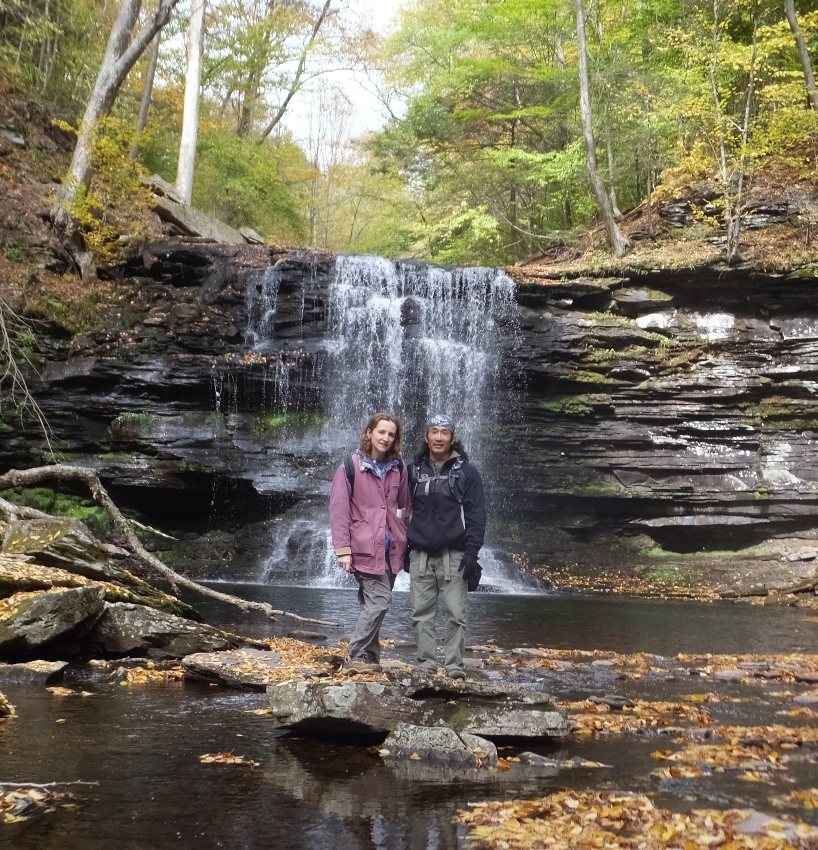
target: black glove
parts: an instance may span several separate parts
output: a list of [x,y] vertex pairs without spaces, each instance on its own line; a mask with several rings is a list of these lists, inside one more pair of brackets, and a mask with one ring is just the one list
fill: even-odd
[[409,576],[410,568],[410,549],[407,545],[404,556],[403,563],[403,569]]
[[467,582],[467,589],[470,593],[478,588],[482,574],[482,568],[478,561],[476,554],[466,552],[462,557],[458,570],[463,573],[463,580]]

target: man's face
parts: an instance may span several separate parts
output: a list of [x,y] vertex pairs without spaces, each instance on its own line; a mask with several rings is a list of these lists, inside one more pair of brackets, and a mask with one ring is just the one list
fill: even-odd
[[448,454],[454,442],[454,435],[448,428],[437,426],[433,426],[427,433],[425,439],[430,451],[434,455],[439,455]]
[[394,443],[396,436],[396,424],[387,420],[381,420],[369,433],[373,452],[383,455],[391,449]]

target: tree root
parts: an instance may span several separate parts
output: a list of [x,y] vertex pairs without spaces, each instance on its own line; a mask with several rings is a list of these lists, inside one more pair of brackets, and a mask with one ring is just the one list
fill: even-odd
[[[127,542],[134,555],[169,581],[173,587],[182,586],[201,594],[237,607],[245,613],[251,610],[262,611],[271,621],[281,616],[302,622],[334,627],[338,627],[343,624],[300,616],[287,611],[275,609],[267,603],[250,601],[206,587],[179,574],[165,564],[142,546],[131,525],[118,509],[94,471],[88,468],[57,464],[22,470],[11,470],[0,477],[0,491],[11,488],[32,486],[48,480],[79,482],[87,486],[91,492],[93,500],[105,510],[117,530]],[[0,511],[8,518],[44,518],[50,516],[34,509],[21,507],[0,499]]]

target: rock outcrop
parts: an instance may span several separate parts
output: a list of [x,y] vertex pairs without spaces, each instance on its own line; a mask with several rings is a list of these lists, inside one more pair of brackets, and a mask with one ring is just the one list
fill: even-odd
[[87,644],[111,655],[145,654],[152,658],[180,657],[203,652],[215,652],[235,647],[238,641],[216,628],[142,606],[125,603],[104,603],[104,609],[98,621],[85,639]]
[[422,727],[400,722],[382,744],[381,754],[388,759],[411,759],[454,767],[490,767],[497,765],[497,749],[493,743],[485,739],[467,732],[458,733],[447,727]]
[[43,685],[56,680],[61,676],[68,663],[63,661],[51,661],[35,660],[29,662],[9,664],[0,663],[0,684],[22,684]]
[[[812,268],[782,276],[722,268],[675,272],[644,270],[618,278],[550,279],[534,267],[517,269],[519,330],[505,339],[504,364],[509,384],[519,387],[517,412],[491,434],[504,461],[489,478],[494,514],[515,521],[513,538],[494,540],[535,565],[578,563],[603,571],[618,563],[639,567],[649,578],[685,565],[691,581],[699,574],[690,553],[753,549],[737,559],[723,554],[707,568],[723,570],[725,579],[759,584],[764,592],[814,574],[815,562],[784,559],[818,541],[818,403],[813,400],[818,366],[818,314]],[[265,555],[258,543],[272,517],[304,517],[323,512],[331,474],[344,447],[328,445],[321,435],[327,311],[334,268],[332,257],[261,246],[189,243],[168,239],[110,276],[127,278],[137,286],[128,301],[107,311],[103,331],[51,340],[37,397],[63,446],[99,473],[115,495],[156,521],[163,516],[203,532],[214,498],[219,507],[216,521],[241,515],[247,534],[210,529],[206,547],[191,539],[178,542],[173,555],[197,574],[255,577]],[[9,422],[0,451],[0,466],[30,465],[36,440]],[[292,556],[280,560],[298,571],[300,542],[291,536]]]
[[244,648],[230,651],[197,653],[186,656],[182,662],[186,677],[193,680],[219,684],[233,688],[243,688],[263,690],[275,680],[273,673],[278,668],[281,659],[279,653],[251,648]]
[[446,727],[457,732],[491,738],[538,738],[564,736],[570,731],[570,723],[564,714],[554,709],[549,696],[512,685],[471,680],[458,681],[424,674],[389,671],[387,681],[369,681],[350,679],[342,682],[304,681],[286,681],[272,685],[266,690],[275,725],[303,732],[382,736],[397,729],[399,723],[422,727]]
[[94,620],[102,611],[104,604],[104,589],[99,586],[84,587],[16,594],[0,601],[0,657],[6,658],[30,654],[57,638],[67,635],[83,624]]

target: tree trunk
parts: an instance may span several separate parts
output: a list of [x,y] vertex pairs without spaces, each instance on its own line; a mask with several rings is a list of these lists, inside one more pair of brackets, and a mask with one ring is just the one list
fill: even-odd
[[622,219],[622,214],[618,207],[614,179],[614,163],[612,147],[609,128],[606,132],[606,141],[608,168],[608,178],[610,186],[609,195],[612,211],[615,218],[618,221]]
[[[136,127],[137,137],[144,131],[150,106],[156,69],[158,61],[161,33],[157,33],[152,42],[142,99]],[[133,145],[130,151],[129,156],[131,160],[136,160],[139,150],[139,144],[138,139]]]
[[187,203],[191,204],[198,129],[198,116],[204,34],[204,24],[206,0],[194,0],[191,11],[191,16],[188,34],[186,80],[182,132],[176,181],[176,186]]
[[621,233],[616,222],[608,194],[598,170],[593,131],[587,63],[587,47],[585,33],[585,15],[582,0],[575,0],[579,57],[580,107],[586,151],[586,163],[595,197],[599,206],[603,221],[614,256],[621,257],[631,245],[628,239]]
[[98,121],[109,114],[118,93],[128,73],[153,38],[167,23],[178,0],[160,0],[157,10],[134,39],[129,41],[139,13],[141,0],[123,0],[120,10],[110,35],[107,49],[83,118],[72,160],[59,200],[60,204],[55,213],[55,223],[59,229],[68,230],[73,226],[73,220],[66,206],[74,200],[79,187],[87,187],[90,177],[90,167]]
[[795,11],[794,0],[784,0],[785,11],[790,27],[795,38],[796,45],[807,89],[808,96],[813,109],[818,113],[818,94],[810,58],[803,34],[800,28]]

